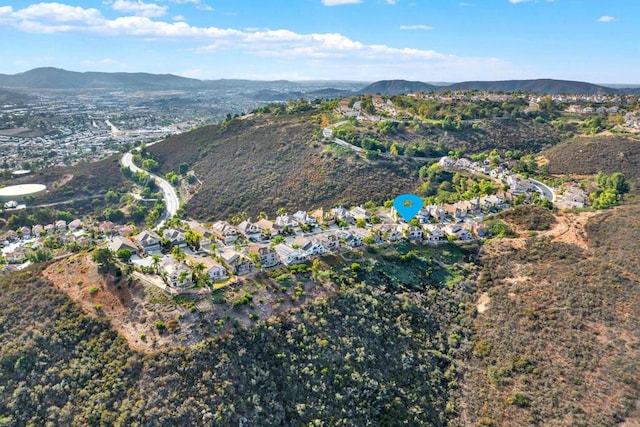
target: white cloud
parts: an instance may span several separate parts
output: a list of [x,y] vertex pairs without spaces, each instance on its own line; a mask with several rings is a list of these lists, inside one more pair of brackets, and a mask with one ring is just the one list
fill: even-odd
[[177,21],[182,22],[186,21],[186,18],[182,15],[175,15],[172,19],[174,20],[172,21]]
[[401,31],[402,30],[431,30],[434,28],[433,27],[421,24],[417,24],[419,25],[402,25],[399,27]]
[[[202,55],[208,55],[222,51],[237,53],[251,57],[295,58],[299,64],[320,61],[324,72],[340,75],[343,66],[362,76],[365,71],[374,75],[391,77],[393,69],[402,75],[421,73],[428,69],[432,76],[440,74],[452,76],[470,70],[482,70],[496,73],[496,77],[505,75],[508,64],[496,58],[478,57],[461,57],[428,49],[390,46],[383,44],[367,44],[338,33],[299,33],[285,29],[272,29],[250,28],[241,29],[193,26],[185,22],[166,22],[143,16],[121,16],[110,20],[95,9],[86,9],[51,3],[42,3],[37,6],[16,10],[11,7],[0,7],[0,22],[4,26],[12,26],[20,31],[32,33],[77,33],[111,37],[126,36],[155,41],[167,39],[191,42],[186,51]],[[404,25],[405,29],[428,30],[428,25]],[[364,69],[357,72],[356,64],[362,65]]]
[[472,5],[470,3],[462,2],[458,4],[460,5],[458,6],[464,7]]
[[603,16],[601,16],[598,20],[598,22],[604,23],[608,23],[612,22],[616,20],[614,17],[605,15]]
[[523,3],[531,1],[532,0],[509,0],[510,3],[515,4]]
[[362,0],[321,0],[322,4],[326,6],[335,6],[339,5],[356,4],[361,3]]
[[399,0],[385,0],[387,4],[392,5],[396,5],[394,4],[398,3]]
[[132,13],[138,16],[149,17],[158,17],[162,16],[166,13],[168,8],[165,6],[160,6],[154,3],[145,3],[140,0],[133,1],[129,0],[116,0],[112,5],[113,10],[124,13]]

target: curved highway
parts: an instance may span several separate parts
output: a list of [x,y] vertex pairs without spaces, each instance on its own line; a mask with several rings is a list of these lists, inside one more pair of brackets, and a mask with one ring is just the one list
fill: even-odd
[[179,206],[179,200],[175,190],[168,181],[158,176],[145,171],[138,167],[133,162],[131,152],[126,152],[121,159],[121,165],[129,168],[133,172],[143,172],[148,173],[151,178],[157,183],[162,192],[166,209],[157,226],[158,229],[163,225],[165,221],[173,216],[177,213]]

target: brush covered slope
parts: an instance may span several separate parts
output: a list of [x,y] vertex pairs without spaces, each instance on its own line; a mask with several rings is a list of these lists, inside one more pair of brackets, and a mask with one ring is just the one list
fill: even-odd
[[320,123],[311,115],[307,113],[278,116],[265,114],[242,119],[234,119],[223,124],[201,128],[185,134],[174,136],[149,148],[149,153],[160,163],[163,173],[179,170],[179,165],[186,162],[204,184],[185,206],[188,215],[204,219],[220,219],[243,212],[254,215],[262,211],[270,213],[283,206],[288,212],[322,207],[329,208],[339,203],[363,203],[369,200],[380,202],[412,190],[417,186],[417,172],[422,164],[384,161],[369,161],[350,150],[322,140],[319,135]]

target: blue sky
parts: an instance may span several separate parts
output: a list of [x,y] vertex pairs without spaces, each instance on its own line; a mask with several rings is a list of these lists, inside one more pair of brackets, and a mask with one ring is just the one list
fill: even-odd
[[188,0],[115,0],[41,2],[0,0],[0,73],[11,74],[42,66],[52,66],[78,71],[116,71],[170,73],[205,79],[230,78],[307,80],[312,79],[332,79],[370,81],[396,78],[426,81],[446,81],[548,78],[579,80],[600,83],[640,83],[640,1],[636,0]]

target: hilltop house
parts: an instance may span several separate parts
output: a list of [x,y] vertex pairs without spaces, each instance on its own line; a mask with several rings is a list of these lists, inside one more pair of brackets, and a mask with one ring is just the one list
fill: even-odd
[[169,241],[172,246],[177,247],[186,247],[186,240],[184,232],[180,230],[175,229],[171,228],[168,228],[163,231],[163,238]]
[[351,216],[357,220],[358,219],[362,219],[368,222],[370,222],[371,218],[371,214],[364,208],[361,206],[357,206],[351,210]]
[[165,273],[163,276],[164,281],[171,287],[179,289],[185,289],[191,286],[193,283],[191,270],[184,265],[173,261],[165,261],[163,264],[163,269]]
[[264,239],[269,240],[274,237],[280,234],[282,230],[280,226],[269,220],[262,218],[254,224],[260,229],[261,234]]
[[142,247],[143,251],[147,254],[151,254],[160,252],[160,248],[161,240],[160,236],[156,233],[149,230],[145,230],[134,237],[134,241]]
[[108,248],[111,252],[116,253],[122,249],[126,249],[130,250],[134,254],[138,254],[138,248],[128,239],[118,235],[113,237],[109,240]]
[[82,228],[83,226],[83,224],[81,220],[76,218],[68,224],[68,227],[71,232],[76,231]]
[[243,220],[238,226],[238,230],[247,240],[251,241],[255,241],[259,239],[261,234],[261,229],[256,225],[247,220]]
[[250,259],[243,254],[232,249],[229,249],[222,252],[220,256],[224,262],[231,270],[234,274],[241,275],[250,273],[253,270],[254,266]]
[[312,212],[311,215],[316,221],[318,224],[325,225],[331,225],[335,224],[335,215],[330,211],[326,212],[321,208]]
[[334,234],[322,234],[317,237],[318,243],[322,245],[327,251],[337,251],[340,247],[340,243],[338,237]]
[[228,278],[228,274],[227,271],[221,264],[210,258],[203,258],[199,261],[206,266],[204,271],[207,275],[212,281],[224,280]]
[[281,215],[276,217],[275,224],[282,228],[288,227],[291,228],[297,227],[299,224],[297,220],[292,216],[287,214],[283,215]]
[[423,224],[423,230],[427,233],[424,235],[424,239],[430,242],[439,242],[447,239],[444,233],[441,228],[436,225],[432,224]]
[[285,265],[290,265],[303,262],[307,259],[303,252],[299,249],[295,249],[285,244],[277,244],[274,249],[281,262]]
[[272,267],[280,263],[279,259],[275,251],[266,245],[250,244],[247,248],[247,254],[256,254],[259,258],[260,265],[264,268]]
[[317,239],[310,239],[303,237],[297,237],[294,241],[295,244],[299,245],[305,256],[308,257],[315,255],[319,255],[325,253],[325,248],[321,245]]
[[305,225],[313,227],[317,226],[317,221],[314,217],[309,215],[307,212],[303,211],[298,211],[292,215],[295,221],[302,225]]
[[213,234],[217,239],[226,244],[232,243],[236,241],[238,237],[238,230],[226,221],[218,221],[212,225],[212,230]]

